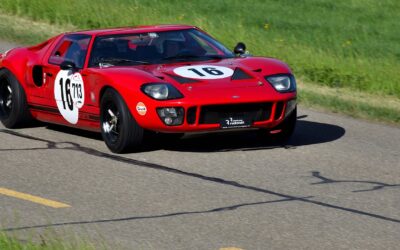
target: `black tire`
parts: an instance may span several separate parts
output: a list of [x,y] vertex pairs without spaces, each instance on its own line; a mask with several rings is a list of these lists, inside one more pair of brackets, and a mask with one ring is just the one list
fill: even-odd
[[131,114],[127,106],[118,92],[112,89],[107,89],[101,98],[100,113],[101,130],[102,136],[108,148],[115,153],[121,153],[139,150],[143,140],[144,129],[140,127]]
[[[271,140],[272,141],[279,143],[285,143],[290,139],[294,132],[296,126],[297,118],[297,106],[282,123],[277,126],[273,128],[268,130],[264,129],[260,129],[259,134],[261,136],[268,136]],[[276,130],[282,130],[276,134],[272,134],[269,132],[274,131],[278,131]]]
[[22,127],[27,124],[33,119],[29,111],[25,92],[23,88],[16,78],[9,70],[5,69],[1,69],[0,72],[0,119],[3,125],[7,128],[15,128]]
[[282,123],[275,128],[276,129],[281,129],[281,132],[276,134],[275,135],[277,140],[281,142],[286,142],[290,139],[294,132],[296,126],[297,120],[297,106]]

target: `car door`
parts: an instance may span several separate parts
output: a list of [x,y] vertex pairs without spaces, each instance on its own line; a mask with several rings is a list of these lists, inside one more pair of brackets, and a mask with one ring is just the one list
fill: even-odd
[[83,77],[81,73],[84,67],[87,52],[91,36],[84,34],[71,34],[63,37],[58,43],[49,56],[48,62],[43,68],[44,76],[45,74],[43,93],[46,98],[42,104],[49,112],[57,113],[62,116],[62,121],[71,124],[77,124],[79,120],[79,110],[82,109],[85,103],[85,91],[85,85]]

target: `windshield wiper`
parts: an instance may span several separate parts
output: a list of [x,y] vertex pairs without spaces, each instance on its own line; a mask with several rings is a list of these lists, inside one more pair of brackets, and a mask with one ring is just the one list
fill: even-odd
[[134,60],[119,58],[108,58],[104,59],[100,59],[99,61],[99,65],[101,63],[108,63],[113,65],[118,64],[132,64],[130,63],[137,64],[151,64],[151,63],[146,61]]

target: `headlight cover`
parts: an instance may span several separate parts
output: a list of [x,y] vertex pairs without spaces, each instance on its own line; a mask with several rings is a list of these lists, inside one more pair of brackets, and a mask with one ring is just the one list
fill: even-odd
[[278,74],[280,75],[265,76],[265,79],[279,92],[283,93],[292,92],[296,91],[296,83],[295,78],[293,75],[287,74]]
[[163,108],[157,108],[157,112],[162,121],[168,126],[173,126],[180,125],[183,123],[184,117],[184,108],[180,107],[165,107]]
[[166,83],[148,83],[141,86],[141,89],[143,93],[152,98],[158,100],[167,100],[183,98],[183,96],[175,87],[170,84]]

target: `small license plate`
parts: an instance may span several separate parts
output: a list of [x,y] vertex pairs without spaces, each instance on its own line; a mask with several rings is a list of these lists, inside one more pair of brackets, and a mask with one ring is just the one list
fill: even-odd
[[250,120],[243,117],[229,117],[227,118],[221,119],[220,124],[221,128],[225,129],[230,128],[246,128],[251,126],[251,124]]

